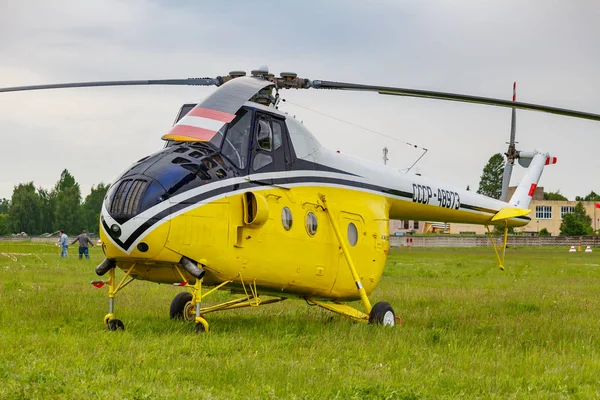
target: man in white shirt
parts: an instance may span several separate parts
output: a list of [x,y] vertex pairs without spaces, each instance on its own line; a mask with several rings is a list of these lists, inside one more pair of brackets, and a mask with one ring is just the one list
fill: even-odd
[[63,230],[60,230],[59,241],[59,243],[62,249],[61,253],[61,257],[63,257],[68,258],[68,254],[67,249],[69,244],[67,235],[65,234]]

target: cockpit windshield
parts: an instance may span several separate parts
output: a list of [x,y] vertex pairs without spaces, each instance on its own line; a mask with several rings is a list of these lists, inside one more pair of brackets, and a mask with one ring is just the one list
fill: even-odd
[[235,119],[230,123],[223,140],[223,144],[221,149],[221,153],[240,169],[244,169],[247,165],[247,160],[249,151],[250,137],[252,118],[252,113],[245,109],[239,110]]

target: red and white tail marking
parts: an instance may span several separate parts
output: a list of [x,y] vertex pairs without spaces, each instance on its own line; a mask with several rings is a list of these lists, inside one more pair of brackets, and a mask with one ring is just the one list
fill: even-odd
[[546,165],[556,164],[557,162],[557,157],[555,157],[549,156],[551,157],[547,157],[545,164]]
[[529,190],[528,195],[529,197],[533,197],[534,194],[537,187],[537,184],[533,183],[532,183]]
[[194,107],[189,113],[177,122],[167,134],[163,136],[163,139],[179,141],[210,141],[214,136],[225,124],[230,122],[235,118],[235,114],[231,114],[216,110],[198,107]]
[[512,197],[509,202],[512,205],[519,208],[528,208],[536,189],[544,167],[554,160],[555,163],[555,158],[550,156],[549,154],[539,150],[535,150],[527,171],[523,179],[519,184]]
[[516,80],[513,84],[513,94],[512,101],[515,102],[516,100]]

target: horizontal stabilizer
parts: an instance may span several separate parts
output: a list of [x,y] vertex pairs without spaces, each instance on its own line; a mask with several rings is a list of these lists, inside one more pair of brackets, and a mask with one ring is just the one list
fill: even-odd
[[502,209],[492,217],[492,221],[504,220],[518,217],[527,215],[532,211],[528,209],[524,209],[507,207]]

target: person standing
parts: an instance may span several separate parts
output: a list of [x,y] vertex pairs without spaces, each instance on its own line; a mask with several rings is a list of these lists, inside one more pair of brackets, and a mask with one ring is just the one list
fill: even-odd
[[82,259],[82,256],[85,255],[86,259],[90,259],[89,254],[88,244],[92,245],[92,247],[94,246],[92,242],[88,236],[86,230],[83,230],[81,234],[76,237],[71,244],[73,244],[78,241],[79,241],[79,259]]
[[68,246],[68,238],[66,234],[65,234],[63,230],[60,230],[59,235],[59,243],[62,249],[61,251],[61,255],[59,256],[63,257],[68,258],[68,254],[67,250]]

